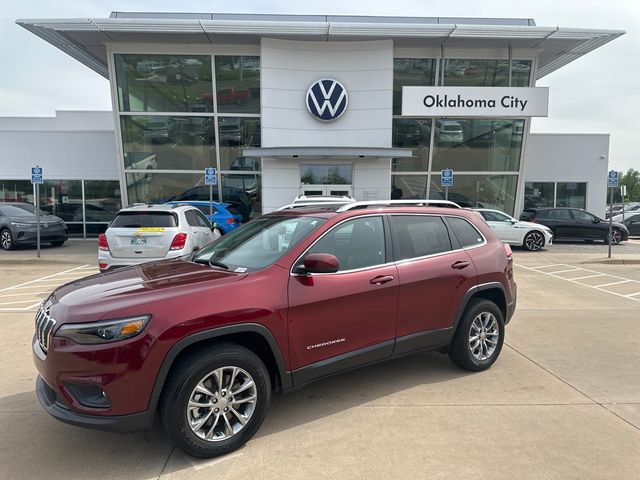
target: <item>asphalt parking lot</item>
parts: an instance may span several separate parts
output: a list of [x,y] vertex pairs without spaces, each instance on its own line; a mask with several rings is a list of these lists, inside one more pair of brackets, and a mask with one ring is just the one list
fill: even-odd
[[222,477],[228,480],[239,478],[486,478],[631,479],[640,477],[640,338],[637,334],[640,317],[640,262],[640,241],[631,241],[614,248],[614,259],[627,259],[627,264],[603,263],[607,248],[601,244],[558,244],[541,253],[514,251],[519,292],[517,313],[507,328],[505,347],[498,362],[488,371],[474,374],[457,369],[443,354],[420,354],[336,376],[287,395],[276,396],[261,430],[244,448],[223,458],[201,461],[186,456],[173,448],[159,427],[145,434],[117,435],[81,429],[58,423],[41,410],[34,393],[35,372],[30,353],[35,303],[46,294],[31,295],[32,290],[44,292],[65,281],[95,271],[95,263],[79,255],[78,262],[22,264],[16,255],[13,262],[0,262],[0,322],[5,328],[4,345],[0,352],[0,479],[91,478],[129,479]]

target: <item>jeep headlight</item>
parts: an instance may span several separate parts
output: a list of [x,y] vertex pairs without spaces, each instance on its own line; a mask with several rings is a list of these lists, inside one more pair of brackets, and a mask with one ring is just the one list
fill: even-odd
[[129,318],[96,322],[72,324],[68,324],[62,325],[55,336],[67,338],[81,344],[92,344],[109,343],[127,339],[134,337],[141,333],[146,327],[151,317],[148,315],[143,315]]

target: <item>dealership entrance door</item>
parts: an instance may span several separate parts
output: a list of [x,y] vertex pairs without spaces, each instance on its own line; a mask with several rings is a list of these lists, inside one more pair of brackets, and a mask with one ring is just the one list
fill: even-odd
[[326,164],[313,162],[315,163],[302,163],[300,166],[300,194],[308,196],[325,196],[329,195],[340,196],[353,196],[353,163],[331,163]]

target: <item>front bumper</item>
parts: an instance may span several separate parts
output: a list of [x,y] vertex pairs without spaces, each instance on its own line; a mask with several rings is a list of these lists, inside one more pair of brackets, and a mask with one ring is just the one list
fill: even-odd
[[155,415],[149,411],[126,415],[110,416],[104,416],[81,414],[71,411],[60,399],[54,390],[45,383],[41,376],[38,375],[36,382],[36,393],[39,401],[45,411],[58,420],[68,424],[89,428],[113,432],[122,433],[147,430],[152,427]]
[[[62,226],[53,226],[55,227],[40,228],[40,241],[43,243],[62,241],[66,241],[68,238],[68,233],[66,227]],[[18,229],[14,234],[14,241],[16,245],[37,244],[37,232],[35,228],[30,229]]]

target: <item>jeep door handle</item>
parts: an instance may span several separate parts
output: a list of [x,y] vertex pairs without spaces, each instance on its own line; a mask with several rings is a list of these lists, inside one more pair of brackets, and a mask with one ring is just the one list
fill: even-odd
[[457,261],[451,265],[451,268],[456,269],[462,269],[468,267],[470,264],[470,262],[466,261]]
[[381,285],[389,282],[393,280],[394,278],[393,276],[389,275],[379,275],[381,276],[377,276],[370,280],[370,283],[373,284]]

